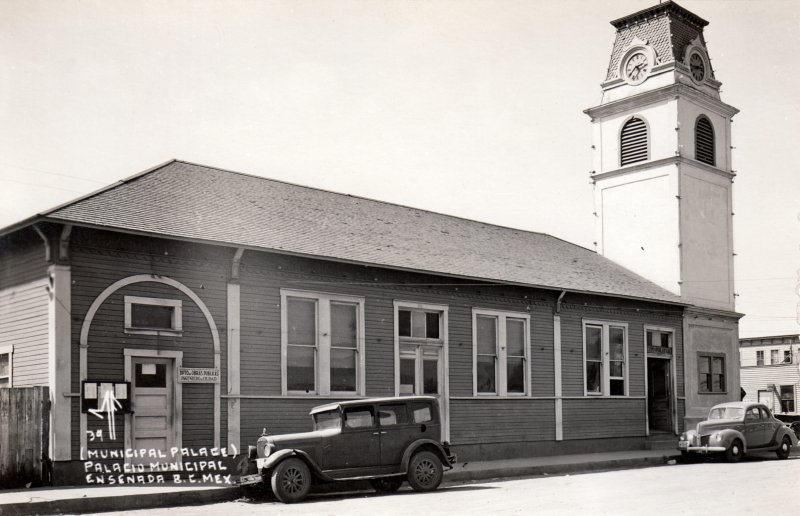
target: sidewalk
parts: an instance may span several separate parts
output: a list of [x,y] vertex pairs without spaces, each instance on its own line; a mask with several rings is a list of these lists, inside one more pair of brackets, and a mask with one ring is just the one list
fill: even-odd
[[[234,500],[246,494],[240,487],[180,486],[167,484],[157,486],[120,486],[41,488],[0,491],[0,515],[18,515],[103,512],[187,505],[215,503]],[[551,475],[617,469],[624,469],[662,465],[679,455],[674,450],[642,450],[573,455],[459,463],[451,470],[445,472],[444,483],[453,482],[540,475]]]

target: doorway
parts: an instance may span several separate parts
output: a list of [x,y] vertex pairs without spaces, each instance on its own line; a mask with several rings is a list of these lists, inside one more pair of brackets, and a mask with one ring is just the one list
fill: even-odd
[[671,395],[672,389],[671,372],[671,360],[666,358],[658,358],[648,357],[647,361],[648,379],[648,416],[650,431],[672,432],[672,402]]

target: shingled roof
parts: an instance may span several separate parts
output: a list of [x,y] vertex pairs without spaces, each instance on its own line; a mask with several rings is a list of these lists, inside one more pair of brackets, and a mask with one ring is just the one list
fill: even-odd
[[524,285],[684,304],[679,297],[592,251],[546,234],[508,228],[398,205],[346,195],[180,161],[173,161],[41,215],[40,219],[241,247],[495,282]]

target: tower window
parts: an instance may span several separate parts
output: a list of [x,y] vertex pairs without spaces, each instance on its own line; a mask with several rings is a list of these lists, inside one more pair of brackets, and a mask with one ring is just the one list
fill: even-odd
[[622,128],[620,139],[621,159],[621,166],[623,166],[648,159],[648,133],[647,126],[643,119],[635,117],[627,121]]
[[695,152],[695,159],[699,161],[710,165],[715,166],[714,129],[709,119],[704,116],[700,116],[697,120],[695,130],[695,139],[696,143]]

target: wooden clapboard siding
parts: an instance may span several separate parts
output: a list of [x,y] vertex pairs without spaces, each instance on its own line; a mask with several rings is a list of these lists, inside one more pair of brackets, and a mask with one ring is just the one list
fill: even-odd
[[4,290],[15,286],[24,284],[47,277],[47,266],[44,243],[32,228],[26,228],[16,233],[0,238],[0,290]]
[[479,400],[451,400],[450,406],[451,430],[451,443],[457,445],[500,443],[531,441],[546,441],[555,439],[554,400],[510,399],[481,399]]
[[564,399],[563,404],[564,440],[607,438],[633,436],[644,436],[646,432],[645,416],[646,412],[646,400],[638,398],[586,398],[582,399]]
[[34,281],[14,286],[0,291],[0,346],[13,346],[12,372],[12,386],[17,387],[24,387],[40,385],[48,385],[48,329],[49,319],[48,310],[47,279],[40,279]]

